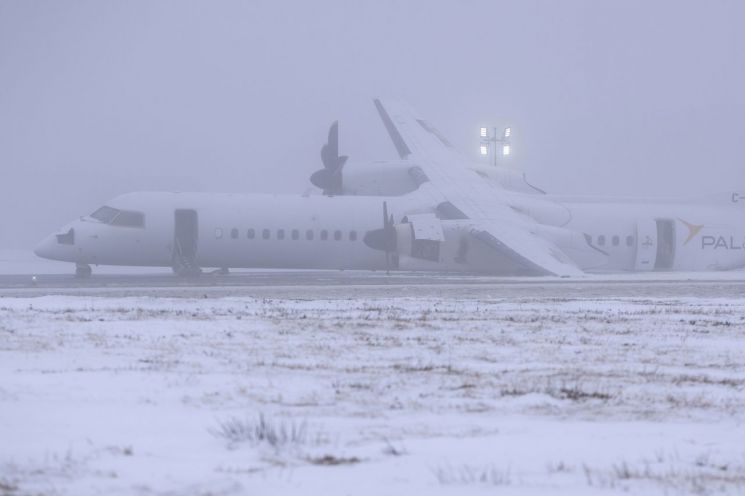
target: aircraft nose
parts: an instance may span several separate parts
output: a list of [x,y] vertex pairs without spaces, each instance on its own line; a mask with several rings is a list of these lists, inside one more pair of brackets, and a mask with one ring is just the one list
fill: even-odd
[[52,236],[48,236],[36,246],[33,250],[34,254],[42,258],[46,258],[50,259],[53,258],[54,252],[54,247],[55,241]]

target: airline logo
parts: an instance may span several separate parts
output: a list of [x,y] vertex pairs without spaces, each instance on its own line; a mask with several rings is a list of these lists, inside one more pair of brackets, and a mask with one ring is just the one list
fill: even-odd
[[702,236],[701,241],[701,245],[702,249],[711,249],[740,250],[745,249],[745,240],[738,240],[733,236]]
[[[726,250],[741,250],[745,249],[745,239],[738,240],[735,236],[725,236],[703,235],[701,238],[701,249]],[[680,219],[677,219],[688,228],[688,236],[682,245],[685,246],[698,235],[705,226],[693,224]],[[745,195],[741,199],[745,204]]]
[[688,231],[688,235],[686,239],[683,243],[683,246],[687,245],[691,240],[697,236],[704,227],[704,225],[696,225],[685,221],[679,218],[678,220],[687,227]]

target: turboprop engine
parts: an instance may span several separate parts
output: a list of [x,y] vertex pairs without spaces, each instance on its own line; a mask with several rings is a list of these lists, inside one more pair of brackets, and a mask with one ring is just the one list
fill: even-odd
[[[422,171],[413,160],[383,161],[346,167],[348,156],[339,154],[339,124],[336,120],[329,128],[327,141],[323,146],[320,153],[323,168],[313,173],[310,177],[311,183],[322,190],[324,195],[333,196],[343,195],[360,196],[401,196],[415,191],[422,183]],[[522,172],[507,168],[475,164],[470,168],[496,189],[531,194],[543,194],[543,191],[529,184]]]
[[349,157],[339,154],[339,125],[337,120],[330,126],[327,142],[321,149],[321,160],[324,168],[313,173],[310,178],[312,184],[322,190],[324,195],[332,196],[341,195],[372,196],[399,196],[415,191],[421,183],[418,175],[420,170],[415,163],[408,161],[396,161],[378,162],[362,165],[357,165],[349,170],[344,167]]
[[383,228],[368,232],[363,241],[370,247],[384,252],[387,269],[450,271],[485,271],[495,273],[507,273],[518,272],[513,261],[474,237],[474,223],[468,219],[442,220],[434,213],[420,213],[407,215],[399,223],[395,223],[393,214],[389,214],[387,204],[383,202]]

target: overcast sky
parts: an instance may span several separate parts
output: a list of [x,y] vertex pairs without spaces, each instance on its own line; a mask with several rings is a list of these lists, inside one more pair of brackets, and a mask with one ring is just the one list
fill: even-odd
[[514,154],[509,165],[526,170],[531,182],[551,192],[571,194],[689,194],[745,189],[745,2],[739,1],[381,1],[172,1],[0,1],[0,247],[30,248],[46,234],[77,216],[89,213],[116,194],[146,189],[301,193],[310,186],[308,176],[320,167],[319,151],[331,121],[341,120],[341,151],[357,162],[397,158],[370,100],[377,95],[407,100],[466,153],[476,157],[476,135],[481,124],[512,125]]

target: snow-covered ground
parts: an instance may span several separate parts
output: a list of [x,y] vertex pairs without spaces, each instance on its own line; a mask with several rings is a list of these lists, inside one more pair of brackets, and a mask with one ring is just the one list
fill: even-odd
[[745,494],[745,301],[738,299],[566,299],[560,298],[450,299],[443,288],[443,297],[351,299],[174,298],[59,296],[0,298],[0,494],[170,494],[310,494],[339,495],[500,493],[505,494]]

